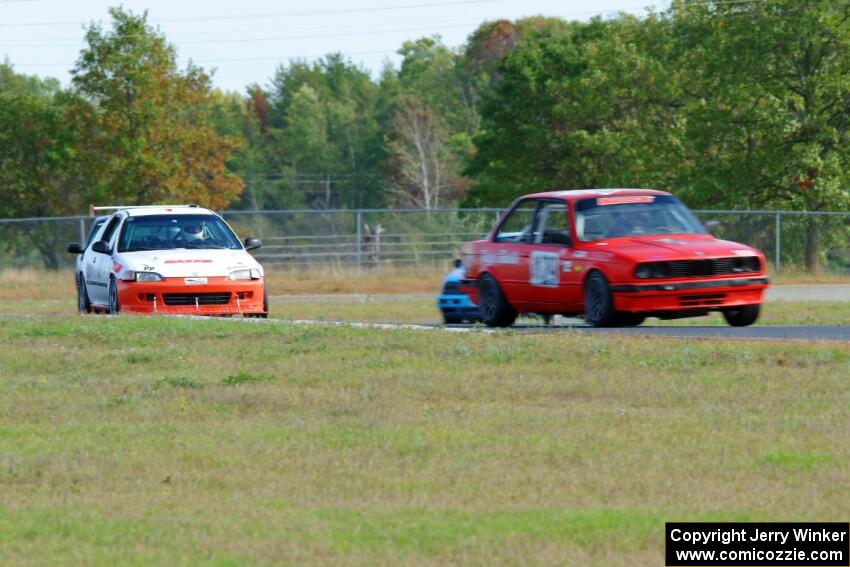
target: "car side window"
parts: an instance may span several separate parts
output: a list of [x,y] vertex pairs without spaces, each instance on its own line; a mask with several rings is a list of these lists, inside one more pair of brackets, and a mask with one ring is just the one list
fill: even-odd
[[535,238],[535,243],[547,245],[571,246],[572,241],[571,237],[566,203],[562,202],[549,202],[542,204],[538,212],[537,219],[537,226],[534,232]]
[[535,214],[537,207],[537,202],[533,201],[523,201],[508,213],[507,217],[502,221],[497,230],[494,240],[495,242],[516,243],[532,243],[534,240],[533,230]]
[[108,224],[106,228],[99,239],[100,241],[104,241],[110,243],[120,223],[121,218],[116,216],[109,220]]
[[87,241],[85,247],[90,246],[94,241],[95,237],[98,233],[101,227],[104,223],[106,219],[102,219],[98,220],[95,220],[92,227]]

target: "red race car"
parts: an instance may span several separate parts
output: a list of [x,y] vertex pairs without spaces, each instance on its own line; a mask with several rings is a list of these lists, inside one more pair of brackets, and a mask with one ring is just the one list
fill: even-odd
[[484,240],[463,244],[463,261],[467,275],[461,286],[479,306],[485,324],[494,327],[511,326],[519,313],[581,315],[593,326],[635,326],[650,316],[666,319],[700,316],[719,310],[731,326],[749,326],[757,320],[764,290],[769,286],[764,255],[758,250],[745,245],[713,238],[680,200],[665,192],[653,190],[618,189],[557,191],[528,195],[516,200]]

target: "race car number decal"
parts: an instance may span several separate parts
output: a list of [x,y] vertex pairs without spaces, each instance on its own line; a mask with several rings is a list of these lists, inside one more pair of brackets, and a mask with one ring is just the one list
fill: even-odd
[[530,281],[531,285],[547,287],[557,287],[559,282],[558,271],[558,255],[554,253],[533,251],[531,254],[530,273]]

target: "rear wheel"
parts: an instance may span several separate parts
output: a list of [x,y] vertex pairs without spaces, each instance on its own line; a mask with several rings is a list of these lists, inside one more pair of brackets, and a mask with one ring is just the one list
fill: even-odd
[[616,326],[618,323],[617,314],[614,310],[613,303],[608,283],[604,276],[599,272],[594,271],[588,277],[584,285],[584,298],[585,318],[587,322],[596,327],[605,327]]
[[120,311],[120,306],[118,296],[117,281],[113,278],[111,278],[109,286],[109,314],[114,315],[118,314]]
[[517,313],[507,300],[502,291],[497,281],[489,274],[484,274],[479,284],[479,298],[480,304],[479,306],[483,322],[489,327],[509,327],[514,323],[517,317]]
[[85,280],[83,274],[79,273],[77,279],[78,305],[78,312],[82,314],[87,314],[92,312],[91,304],[87,293]]
[[751,325],[757,321],[760,313],[760,304],[750,305],[724,311],[723,315],[726,321],[730,326],[737,327],[742,327]]

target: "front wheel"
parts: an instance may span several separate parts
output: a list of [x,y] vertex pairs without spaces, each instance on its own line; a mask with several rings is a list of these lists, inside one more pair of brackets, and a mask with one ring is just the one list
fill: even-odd
[[749,326],[756,322],[760,313],[760,304],[748,305],[733,309],[723,311],[723,315],[726,321],[730,326],[739,327]]
[[109,286],[109,315],[117,315],[120,311],[120,306],[118,296],[117,281],[113,278],[111,278]]
[[587,322],[596,327],[606,327],[618,325],[617,314],[614,310],[613,301],[607,280],[600,272],[595,271],[588,276],[584,286],[584,300],[585,318]]
[[484,274],[479,284],[479,307],[482,319],[488,327],[509,327],[514,323],[517,317],[517,312],[510,304],[501,289],[497,281],[489,274]]
[[85,280],[83,274],[79,274],[77,278],[78,306],[78,312],[81,314],[88,314],[92,312],[91,304],[87,293]]

